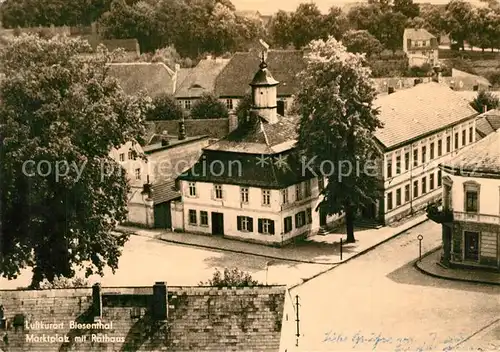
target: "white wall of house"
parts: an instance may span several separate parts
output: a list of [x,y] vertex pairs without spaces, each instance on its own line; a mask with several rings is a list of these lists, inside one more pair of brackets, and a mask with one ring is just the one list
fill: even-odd
[[[242,187],[238,185],[216,185],[212,183],[181,181],[181,187],[184,217],[183,218],[185,232],[212,234],[211,212],[216,212],[224,214],[224,236],[254,242],[269,244],[282,244],[298,236],[307,235],[314,231],[319,229],[319,214],[315,210],[319,200],[318,182],[315,178],[309,181],[311,185],[309,196],[306,191],[306,182],[302,182],[300,187],[302,196],[296,197],[296,184],[283,190],[271,189],[262,189],[254,187]],[[274,221],[274,234],[264,234],[258,232],[258,219],[268,219]],[[238,229],[238,216],[252,217],[253,223],[253,231]],[[297,227],[295,215],[303,211],[303,225]],[[291,217],[291,231],[285,231],[284,222],[286,217]],[[222,199],[216,199],[216,186],[222,186]],[[190,210],[196,211],[196,224],[190,222]],[[206,212],[207,220],[206,224],[201,223],[202,212]],[[264,192],[269,192],[269,204],[264,203]],[[327,218],[327,222],[336,221],[339,217],[331,216]],[[195,196],[190,195],[190,185],[195,187]],[[248,202],[244,201],[245,197],[241,196],[248,191]],[[310,209],[311,218],[308,217],[308,209]],[[284,195],[285,191],[288,195],[286,200]]]
[[[476,118],[472,118],[466,121],[416,141],[411,144],[384,154],[383,170],[384,174],[385,218],[387,223],[408,215],[412,210],[417,211],[435,199],[441,197],[441,172],[438,168],[439,164],[456,156],[462,150],[476,142],[475,124]],[[425,162],[422,158],[425,153]],[[417,161],[415,165],[415,155]]]
[[[442,174],[452,180],[451,195],[451,207],[454,212],[462,213],[466,212],[465,205],[465,195],[466,193],[465,186],[469,184],[472,186],[477,183],[478,195],[478,200],[479,214],[486,215],[483,219],[483,221],[497,223],[500,216],[500,179],[494,179],[474,177],[469,177],[457,176],[446,173]],[[473,220],[471,215],[469,220]],[[465,217],[464,220],[468,220]]]

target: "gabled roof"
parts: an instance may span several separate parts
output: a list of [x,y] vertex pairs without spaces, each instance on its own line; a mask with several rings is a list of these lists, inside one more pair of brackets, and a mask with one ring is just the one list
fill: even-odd
[[488,135],[500,129],[500,110],[496,109],[495,110],[491,110],[478,116],[476,120],[476,130],[480,137],[483,138]]
[[476,111],[470,106],[469,101],[458,94],[445,85],[433,82],[418,85],[408,89],[397,91],[392,94],[377,97],[373,104],[380,110],[379,118],[385,126],[375,132],[375,136],[385,148],[390,148],[408,143],[412,140],[432,132],[454,124],[464,119],[477,115]]
[[472,173],[477,174],[491,174],[500,175],[500,131],[496,131],[477,142],[458,154],[455,158],[443,163],[441,166],[455,174],[468,174]]
[[230,59],[208,58],[200,61],[197,66],[189,70],[182,82],[177,84],[175,95],[176,98],[194,98],[199,97],[205,93],[213,93],[215,89],[215,83],[216,79],[220,73],[228,63]]
[[432,39],[436,37],[430,33],[425,29],[421,28],[421,29],[410,28],[406,28],[404,31],[404,36],[407,39],[419,41],[428,40]]
[[290,149],[294,146],[297,132],[298,117],[279,117],[278,122],[270,124],[260,118],[255,118],[246,125],[240,126],[228,135],[217,142],[205,148],[205,150],[216,151],[222,151],[238,153],[261,154],[275,154]]
[[174,87],[174,78],[175,72],[170,69],[169,67],[162,63],[134,62],[136,63],[115,63],[109,64],[109,74],[117,79],[124,91],[128,94],[136,94],[144,90],[151,98],[163,94],[172,94]]
[[181,197],[181,194],[176,188],[175,180],[171,180],[157,184],[153,184],[153,189],[152,196],[154,204],[155,205],[164,203]]
[[[241,97],[252,91],[249,85],[261,60],[259,54],[254,51],[252,52],[239,52],[234,54],[230,61],[217,78],[215,86],[215,95],[225,97]],[[300,83],[297,78],[297,74],[301,72],[305,67],[305,63],[303,51],[295,50],[269,50],[266,60],[269,70],[273,76],[280,84],[277,88],[277,92],[278,96],[288,96],[296,93],[300,87]]]
[[180,88],[182,84],[189,75],[194,68],[180,68],[177,72],[176,82],[175,84],[174,91],[176,91]]

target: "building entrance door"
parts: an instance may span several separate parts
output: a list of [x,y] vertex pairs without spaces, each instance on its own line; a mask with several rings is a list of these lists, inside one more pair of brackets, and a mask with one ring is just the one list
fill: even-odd
[[212,234],[215,235],[224,235],[224,224],[223,213],[213,212],[211,213],[212,227]]
[[465,248],[464,255],[464,260],[469,261],[478,261],[479,257],[479,233],[477,232],[465,232],[464,235],[464,244]]

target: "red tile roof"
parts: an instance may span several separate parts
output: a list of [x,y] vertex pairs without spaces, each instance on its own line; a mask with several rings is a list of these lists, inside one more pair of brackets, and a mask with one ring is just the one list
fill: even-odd
[[401,90],[389,95],[379,96],[374,102],[374,106],[379,107],[380,111],[379,118],[385,126],[375,132],[375,136],[382,145],[389,148],[404,144],[414,139],[458,122],[469,117],[477,115],[476,111],[470,106],[469,101],[458,94],[445,85],[434,82],[420,84],[412,88]]

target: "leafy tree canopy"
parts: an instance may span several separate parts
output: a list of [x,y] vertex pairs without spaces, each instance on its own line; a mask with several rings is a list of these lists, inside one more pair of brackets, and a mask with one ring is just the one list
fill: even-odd
[[[379,155],[373,134],[376,129],[382,126],[377,116],[379,112],[371,105],[376,95],[376,90],[370,77],[370,70],[366,66],[362,55],[349,53],[343,45],[331,37],[327,40],[313,41],[309,46],[310,53],[306,57],[307,65],[300,77],[301,87],[297,97],[301,119],[299,127],[298,148],[307,166],[328,178],[328,183],[323,193],[324,197],[318,207],[330,215],[345,212],[348,242],[354,241],[353,222],[355,213],[358,208],[379,198],[378,176],[373,164],[373,159]],[[356,167],[361,167],[360,172],[356,172]]]
[[182,109],[177,102],[175,98],[167,94],[163,94],[153,98],[153,106],[149,111],[147,116],[148,120],[179,120],[183,118],[184,114]]
[[51,282],[57,277],[74,277],[76,268],[86,269],[86,275],[97,273],[102,275],[105,265],[115,269],[126,237],[112,234],[115,226],[126,218],[128,185],[125,174],[110,156],[110,151],[134,139],[140,142],[145,131],[143,120],[149,105],[147,98],[127,96],[115,80],[108,75],[108,64],[114,55],[107,53],[103,47],[92,57],[80,55],[91,51],[90,45],[82,40],[56,37],[48,40],[31,35],[22,35],[0,50],[1,72],[4,76],[0,84],[0,149],[1,215],[2,235],[0,239],[0,272],[4,277],[15,278],[22,268],[31,267],[33,271],[32,286],[37,287],[45,279]]
[[383,51],[383,47],[379,40],[378,40],[366,30],[351,30],[346,32],[342,38],[342,42],[346,47],[349,52],[356,53],[365,53],[369,56],[378,54]]
[[484,112],[485,108],[487,108],[487,110],[496,109],[500,107],[500,99],[495,95],[491,92],[487,91],[479,91],[478,94],[474,100],[470,103],[473,108],[478,112],[480,113]]
[[205,94],[193,104],[190,114],[193,119],[207,119],[228,118],[229,114],[228,110],[225,104],[219,101],[217,97],[212,94]]

